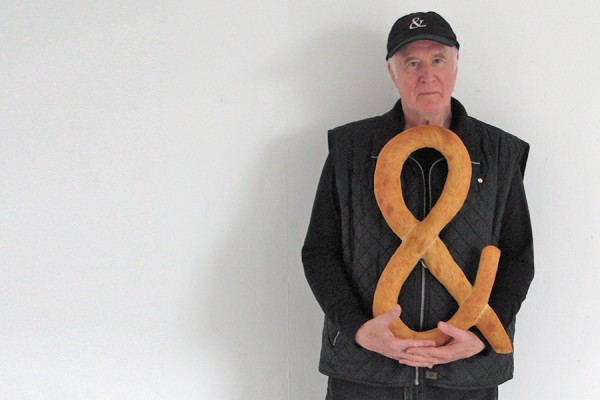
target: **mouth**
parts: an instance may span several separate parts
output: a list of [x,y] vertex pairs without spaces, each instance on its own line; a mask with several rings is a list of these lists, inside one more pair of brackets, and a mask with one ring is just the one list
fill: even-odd
[[431,91],[429,92],[423,92],[419,93],[418,97],[425,96],[430,96],[439,95],[440,93],[436,91]]

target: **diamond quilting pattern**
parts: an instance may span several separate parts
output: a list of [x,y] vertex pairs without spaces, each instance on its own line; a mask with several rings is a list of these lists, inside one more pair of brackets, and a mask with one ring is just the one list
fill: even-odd
[[[335,166],[338,170],[350,171],[341,185],[340,196],[345,263],[366,309],[371,309],[373,296],[378,278],[400,241],[390,229],[379,212],[373,194],[373,173],[377,155],[386,141],[376,136],[392,137],[395,131],[380,120],[344,128],[343,132],[337,132],[331,145],[342,150]],[[496,204],[502,185],[498,184],[498,174],[493,163],[488,163],[484,160],[475,160],[469,195],[459,213],[439,235],[470,281],[474,281],[482,247],[497,243],[499,238]],[[320,368],[323,373],[356,381],[387,385],[410,385],[414,383],[415,370],[360,348],[352,338],[345,337],[331,321],[326,321],[323,333],[323,346]],[[493,352],[454,363],[451,367],[443,365],[435,366],[433,371],[438,373],[435,385],[482,387],[496,385],[512,377],[513,364],[511,355],[500,355]],[[435,278],[425,272],[425,329],[434,328],[438,321],[449,319],[458,307],[456,302]],[[418,326],[422,279],[421,269],[417,266],[403,287],[398,300],[404,306],[402,318],[413,330]],[[407,205],[420,220],[424,213],[424,183],[417,168],[406,164],[402,174],[403,182],[423,182],[419,185],[403,185],[403,194]],[[437,199],[441,192],[446,174],[445,163],[440,163],[431,179],[432,199]],[[490,133],[482,129],[476,135],[486,135]],[[488,159],[497,160],[497,155],[491,154]],[[356,154],[357,149],[368,149]],[[508,332],[512,338],[513,326]]]

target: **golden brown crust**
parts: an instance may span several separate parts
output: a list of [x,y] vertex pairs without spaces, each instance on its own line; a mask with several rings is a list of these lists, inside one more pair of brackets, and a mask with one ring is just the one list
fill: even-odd
[[[474,286],[470,284],[460,267],[456,264],[445,245],[437,235],[460,209],[468,193],[472,167],[468,152],[459,138],[450,130],[436,126],[419,126],[400,133],[386,144],[379,155],[374,176],[374,191],[379,208],[390,227],[403,242],[390,259],[379,280],[373,302],[373,314],[377,316],[385,313],[395,306],[402,286],[419,259],[423,259],[433,275],[439,280],[459,304],[459,310],[448,322],[462,329],[468,329],[473,326],[477,327],[497,353],[512,353],[512,344],[493,309],[487,304],[496,273],[500,252],[496,247],[488,246],[482,251],[479,268]],[[448,163],[448,174],[442,195],[424,220],[419,222],[406,206],[402,194],[400,176],[405,161],[412,152],[423,147],[434,148],[444,155]],[[447,343],[450,338],[437,329],[417,333],[406,326],[401,319],[397,319],[389,326],[394,335],[401,338],[433,339],[438,346]]]

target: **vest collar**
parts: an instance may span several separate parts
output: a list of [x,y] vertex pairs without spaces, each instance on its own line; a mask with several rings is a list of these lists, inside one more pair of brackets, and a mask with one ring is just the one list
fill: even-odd
[[[472,161],[481,162],[481,151],[480,138],[473,122],[460,102],[454,98],[451,99],[452,120],[450,129],[458,135],[467,149]],[[397,134],[404,130],[405,120],[400,100],[398,100],[391,111],[386,114],[388,124],[378,136],[382,142],[381,147],[390,140]]]

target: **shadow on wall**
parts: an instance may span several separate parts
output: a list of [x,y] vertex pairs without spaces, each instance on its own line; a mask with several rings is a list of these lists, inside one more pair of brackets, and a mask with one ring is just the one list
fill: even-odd
[[389,110],[398,99],[396,90],[389,78],[385,60],[385,47],[387,35],[354,28],[329,32],[313,39],[304,48],[294,51],[284,68],[287,79],[293,79],[298,89],[299,114],[307,116],[306,122],[301,130],[287,137],[286,144],[288,150],[287,167],[287,183],[288,205],[287,209],[288,241],[289,292],[290,390],[292,399],[312,399],[323,398],[326,388],[326,379],[317,371],[320,346],[323,315],[305,280],[300,257],[300,253],[309,220],[318,181],[327,152],[327,130],[346,123],[381,114]]
[[224,239],[211,260],[217,260],[211,293],[198,294],[204,301],[198,317],[202,346],[213,349],[205,353],[216,362],[214,368],[226,368],[229,398],[251,399],[282,398],[300,399],[323,398],[325,391],[324,380],[317,370],[322,314],[304,278],[300,257],[300,253],[320,172],[327,152],[326,130],[343,123],[383,113],[391,108],[397,97],[385,69],[385,35],[354,28],[326,32],[307,40],[305,45],[290,49],[275,58],[272,67],[257,73],[257,80],[262,84],[288,87],[293,98],[285,100],[286,110],[279,101],[277,112],[289,113],[291,122],[301,116],[305,121],[292,127],[282,126],[281,139],[258,152],[259,157],[243,170],[245,186],[236,192],[241,209],[233,210],[239,222]]

